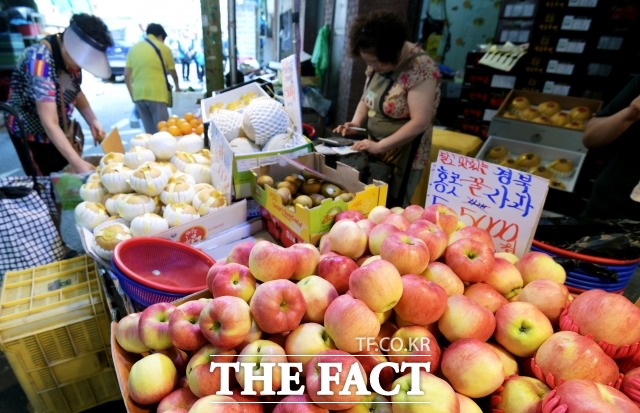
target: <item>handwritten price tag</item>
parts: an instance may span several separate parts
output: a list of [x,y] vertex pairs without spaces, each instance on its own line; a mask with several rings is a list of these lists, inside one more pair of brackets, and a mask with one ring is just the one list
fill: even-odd
[[431,168],[427,193],[426,205],[439,203],[447,205],[457,212],[460,220],[466,225],[471,225],[487,230],[492,236],[497,251],[510,252],[520,256],[529,250],[544,204],[548,189],[548,181],[540,177],[473,158],[441,150]]

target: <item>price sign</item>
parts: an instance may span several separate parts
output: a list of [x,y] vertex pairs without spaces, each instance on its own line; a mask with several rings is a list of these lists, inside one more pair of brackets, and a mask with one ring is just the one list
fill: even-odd
[[427,195],[426,205],[439,203],[451,207],[465,225],[471,225],[487,230],[493,238],[496,250],[510,252],[520,256],[529,250],[542,210],[548,189],[548,180],[534,175],[458,154],[440,150],[436,161],[431,166]]
[[301,97],[300,90],[299,76],[296,58],[295,54],[287,57],[281,60],[282,86],[285,110],[287,111],[294,125],[295,132],[302,133]]
[[217,160],[211,164],[211,171],[212,183],[214,187],[222,191],[225,195],[228,205],[231,205],[232,174],[234,153],[223,135],[213,122],[210,122],[209,128],[210,150],[211,158]]

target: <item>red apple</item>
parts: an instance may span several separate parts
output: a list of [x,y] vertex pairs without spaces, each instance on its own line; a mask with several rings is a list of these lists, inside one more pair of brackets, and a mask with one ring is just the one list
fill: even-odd
[[519,260],[519,257],[515,254],[511,252],[502,251],[494,252],[494,256],[497,258],[501,258],[506,260],[515,265]]
[[236,263],[249,267],[249,258],[251,250],[256,242],[253,240],[245,240],[247,241],[242,241],[234,245],[229,252],[226,258],[226,263]]
[[347,220],[335,222],[328,233],[329,243],[331,250],[354,260],[363,255],[366,251],[368,238],[364,231],[353,221]]
[[163,354],[155,353],[137,360],[131,367],[128,379],[128,388],[131,399],[137,403],[146,405],[158,403],[165,397],[173,391],[178,379],[177,370],[171,359]]
[[493,334],[495,329],[496,323],[495,317],[491,311],[481,306],[469,298],[463,295],[455,295],[448,298],[446,311],[438,321],[438,328],[450,343],[463,338],[475,338],[486,342]]
[[[392,413],[392,409],[390,401],[386,397],[379,395],[375,393],[370,394],[372,395],[364,396],[363,402],[354,405],[350,408],[346,410],[342,410],[343,413]],[[384,368],[383,371],[384,371],[390,368]]]
[[242,407],[231,397],[227,396],[207,395],[197,400],[189,411],[189,413],[242,413]]
[[310,275],[316,274],[316,270],[321,256],[320,252],[315,245],[308,243],[296,243],[287,248],[295,252],[297,263],[293,276],[290,278],[293,280],[301,280]]
[[402,296],[393,309],[402,319],[411,324],[422,326],[436,322],[444,313],[447,307],[447,303],[448,297],[446,291],[439,285],[419,275],[407,274],[402,277]]
[[427,246],[429,250],[429,259],[431,263],[441,257],[445,250],[448,244],[448,236],[438,225],[424,219],[418,219],[411,223],[406,232],[410,235],[414,236],[422,240]]
[[215,277],[211,282],[209,289],[214,297],[227,296],[233,296],[241,298],[246,302],[249,302],[256,288],[256,281],[248,267],[237,263],[228,263],[218,269]]
[[496,353],[500,358],[503,364],[503,369],[506,377],[518,374],[519,370],[518,360],[516,360],[515,356],[509,352],[503,347],[499,344],[494,342],[488,341],[487,343]]
[[548,393],[542,402],[542,411],[547,412],[563,411],[570,412],[607,412],[636,413],[640,412],[640,408],[631,400],[620,391],[612,387],[588,380],[573,379],[566,381],[553,390]]
[[[259,397],[266,389],[266,394],[279,390],[282,383],[282,370],[279,364],[287,363],[287,357],[284,349],[278,344],[269,340],[256,340],[245,347],[239,354],[237,360],[240,364],[240,369],[236,371],[235,376],[237,381],[243,389],[253,389]],[[265,380],[255,380],[254,377],[263,377],[267,376],[266,369],[271,369],[271,380],[265,384]],[[249,364],[248,368],[242,368],[245,363]],[[270,366],[271,362],[275,365]]]
[[244,300],[238,297],[230,296],[222,296],[213,299],[206,304],[202,310],[199,319],[199,325],[203,335],[210,343],[220,348],[227,349],[232,349],[241,343],[251,330],[251,314],[249,306]]
[[177,306],[169,316],[168,332],[173,346],[184,350],[191,351],[196,350],[203,346],[207,341],[200,328],[199,319],[201,313],[208,301],[206,300],[191,300]]
[[304,315],[302,321],[309,322],[322,323],[324,319],[324,313],[331,302],[338,297],[338,293],[333,285],[328,281],[316,275],[311,275],[298,282],[297,285],[304,298],[306,305],[306,310]]
[[324,324],[326,330],[338,349],[351,353],[355,353],[361,351],[364,347],[364,342],[370,338],[375,338],[378,334],[380,330],[380,324],[377,316],[364,302],[349,295],[345,294],[337,298],[330,304],[325,313]]
[[428,248],[424,242],[418,238],[404,233],[397,233],[391,235],[383,241],[380,247],[380,257],[390,262],[397,268],[401,275],[410,274],[420,274],[427,268],[429,261],[429,252]]
[[[430,373],[422,371],[419,374],[419,380],[417,384],[414,381],[413,374],[407,373],[398,378],[392,383],[391,388],[397,388],[399,392],[391,397],[393,412],[400,413],[439,413],[460,412],[460,405],[455,392],[451,385],[444,380]],[[417,386],[422,394],[411,394],[413,387]]]
[[357,269],[358,267],[357,263],[352,259],[348,257],[340,255],[336,255],[332,256],[326,256],[322,258],[318,264],[317,275],[330,282],[335,288],[338,294],[344,294],[349,288],[349,280],[351,273]]
[[536,307],[532,304],[525,302],[509,302],[495,312],[496,326],[494,336],[497,342],[514,355],[521,357],[528,357],[533,355],[542,343],[546,341],[553,333],[553,327],[547,317]]
[[132,353],[143,353],[151,350],[141,342],[139,335],[138,324],[139,326],[140,313],[132,313],[125,316],[118,321],[116,329],[116,340],[120,346],[126,351]]
[[482,282],[488,277],[493,269],[495,259],[493,251],[485,244],[470,238],[463,238],[448,246],[445,252],[445,262],[456,274],[464,282]]
[[623,393],[638,405],[640,405],[640,368],[634,368],[626,373],[623,378],[621,383],[620,390]]
[[290,250],[266,240],[259,240],[251,250],[249,258],[249,268],[253,276],[259,281],[264,282],[279,279],[290,279],[294,274],[297,264],[297,259],[294,253]]
[[313,403],[313,402],[307,393],[302,395],[290,395],[283,398],[280,403],[276,405],[276,406],[272,413],[329,413],[329,410]]
[[464,292],[464,284],[456,274],[446,264],[436,261],[430,263],[422,274],[427,280],[432,281],[444,288],[448,296],[457,295],[462,295]]
[[379,259],[364,265],[354,270],[349,279],[349,290],[354,297],[363,301],[372,311],[381,313],[389,310],[393,308],[403,294],[403,283],[399,272],[393,264],[383,259]]
[[[386,363],[390,361],[383,353],[377,345],[373,345],[364,350],[354,354],[364,369],[370,383],[372,379],[371,374],[375,367],[382,363]],[[372,378],[379,384],[381,388],[386,389],[393,381],[395,377],[395,372],[391,367],[387,366],[377,370],[375,375],[377,376]],[[392,362],[398,362],[394,357]]]
[[448,246],[460,239],[466,238],[470,238],[485,244],[495,253],[495,246],[492,238],[488,231],[472,225],[468,226],[465,226],[455,231],[449,236]]
[[198,397],[194,395],[188,387],[179,387],[171,392],[160,401],[156,410],[157,413],[165,413],[173,409],[183,409],[188,412],[191,407],[198,399]]
[[299,325],[306,311],[306,303],[303,295],[297,286],[292,282],[288,280],[272,280],[264,283],[258,286],[250,304],[251,313],[256,320],[260,328],[265,332],[270,334],[287,332],[292,330]]
[[334,342],[326,331],[323,325],[316,323],[302,323],[286,336],[284,345],[289,362],[295,363],[300,362],[303,366],[302,376],[306,375],[306,366],[312,357],[326,350],[336,349]]
[[[359,390],[354,384],[346,386],[350,372],[354,369],[353,374],[359,374],[358,378],[364,383],[366,390],[367,376],[363,368],[355,357],[339,350],[327,350],[313,357],[309,362],[307,367],[306,384],[306,388],[311,400],[331,410],[345,410],[351,407],[354,403],[363,401],[363,396],[355,393]],[[328,391],[333,394],[327,395],[319,394],[322,389],[322,383],[328,375],[335,376],[335,380],[329,381]],[[328,363],[334,363],[340,366],[340,368],[333,367]],[[339,394],[345,389],[346,394]]]
[[[192,356],[187,365],[186,372],[187,381],[189,388],[193,394],[199,397],[214,394],[222,389],[222,377],[220,367],[211,371],[211,363],[230,363],[236,361],[236,351],[229,349],[221,349],[211,344],[206,344]],[[235,381],[231,373],[228,378],[229,382],[224,383],[224,387],[232,388]]]
[[563,311],[570,299],[570,294],[568,288],[564,285],[551,280],[543,279],[539,279],[531,282],[522,289],[518,297],[518,301],[528,302],[536,306],[550,321],[554,328],[558,326],[560,317]]
[[334,223],[344,219],[351,220],[355,222],[357,222],[365,218],[363,213],[357,210],[346,210],[340,212],[336,215],[334,219]]
[[153,352],[161,353],[165,355],[170,358],[176,367],[177,372],[179,377],[183,377],[185,374],[187,364],[190,356],[187,352],[176,347],[170,347],[172,348],[161,350],[157,350]]
[[437,371],[440,365],[441,355],[441,349],[435,337],[429,330],[424,327],[414,325],[399,328],[393,335],[388,342],[381,341],[382,349],[387,351],[390,361],[400,363],[406,362],[413,363],[430,363],[430,367],[429,372],[433,373]]
[[470,298],[478,304],[494,313],[501,307],[509,302],[508,300],[492,287],[484,283],[473,283],[465,288],[464,295]]
[[370,220],[365,218],[356,222],[357,225],[364,231],[368,238],[370,231],[377,225],[372,221]]
[[206,281],[207,289],[211,290],[210,289],[213,281],[217,275],[219,269],[225,266],[227,262],[221,261],[217,261],[210,267],[207,273],[205,283]]
[[405,218],[411,223],[419,219],[424,211],[424,207],[415,204],[411,204],[404,208],[404,209],[402,213]]
[[490,395],[500,387],[505,379],[502,362],[494,350],[483,341],[473,338],[458,340],[445,349],[441,362],[441,369],[443,374],[451,384],[455,391],[471,398],[477,398]]
[[520,292],[523,286],[523,280],[521,274],[514,264],[503,258],[496,257],[494,263],[493,269],[488,276],[483,282],[491,286],[501,294],[508,300],[509,300],[517,296]]
[[518,261],[515,265],[520,272],[523,279],[523,284],[526,285],[536,279],[549,279],[564,284],[566,277],[566,272],[562,266],[554,261],[553,257],[545,253],[536,251],[529,251],[520,257]]
[[381,223],[391,224],[391,225],[395,226],[402,231],[406,231],[411,223],[403,215],[399,214],[392,213],[384,218]]
[[138,332],[140,340],[146,347],[155,350],[169,349],[172,345],[169,333],[169,317],[171,313],[176,307],[173,303],[162,302],[153,304],[144,309],[141,314],[138,323]]
[[323,255],[328,253],[332,251],[331,250],[329,242],[328,233],[324,233],[320,238],[318,245],[319,252]]
[[501,388],[492,396],[491,400],[494,411],[528,413],[537,413],[542,412],[542,402],[551,389],[543,382],[533,377],[521,376],[513,376],[507,378]]
[[244,395],[240,394],[242,390],[242,388],[235,387],[237,388],[232,389],[233,394],[230,397],[234,399],[239,404],[241,409],[241,413],[264,413],[264,409],[262,404],[257,396]]
[[395,226],[390,224],[381,223],[374,226],[370,231],[368,235],[368,248],[372,255],[378,255],[380,252],[380,247],[383,241],[387,238],[392,234],[402,232],[402,231]]
[[458,215],[452,208],[442,204],[433,204],[425,207],[420,219],[425,219],[436,224],[442,228],[449,237],[458,227]]
[[263,332],[258,325],[255,319],[251,316],[251,328],[249,332],[243,341],[239,345],[235,347],[236,351],[241,351],[245,346],[254,341],[263,338]]
[[367,218],[376,224],[380,224],[384,218],[392,213],[390,209],[383,205],[378,205],[373,207],[369,213],[368,212]]

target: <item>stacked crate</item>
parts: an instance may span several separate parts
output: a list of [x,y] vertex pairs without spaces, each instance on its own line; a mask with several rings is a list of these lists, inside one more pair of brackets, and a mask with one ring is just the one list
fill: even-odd
[[51,412],[73,413],[83,411],[108,401],[119,399],[120,393],[113,366],[110,347],[110,314],[107,308],[107,301],[93,260],[87,256],[79,257],[25,270],[6,273],[0,296],[0,348],[4,353],[33,410],[38,413]]

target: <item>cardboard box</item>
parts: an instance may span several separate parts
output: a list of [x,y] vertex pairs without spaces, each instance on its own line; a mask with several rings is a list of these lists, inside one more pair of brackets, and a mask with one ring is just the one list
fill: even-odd
[[[265,227],[274,238],[286,246],[299,242],[308,242],[316,245],[323,234],[328,232],[333,222],[333,217],[342,210],[358,210],[366,216],[376,205],[386,205],[388,185],[381,181],[374,181],[370,184],[365,184],[359,180],[359,171],[338,161],[335,169],[326,165],[324,155],[316,153],[311,153],[294,159],[301,167],[294,166],[289,162],[276,163],[262,166],[252,169],[252,196],[261,206],[262,216]],[[288,175],[299,173],[306,168],[319,172],[325,176],[327,181],[338,185],[346,190],[355,194],[355,198],[348,203],[341,200],[326,199],[319,206],[309,209],[295,205],[293,212],[283,204],[281,198],[275,189],[271,187],[262,188],[256,184],[257,177],[263,175],[269,175],[277,182],[282,180]]]
[[488,135],[547,146],[577,152],[586,153],[587,149],[582,144],[583,131],[564,127],[560,127],[548,124],[540,124],[517,119],[505,118],[504,113],[510,110],[511,103],[514,98],[520,96],[526,97],[534,107],[545,101],[556,101],[564,112],[578,106],[586,106],[594,113],[598,112],[602,105],[602,101],[598,100],[557,95],[513,89],[506,98],[496,115],[491,121]]
[[487,140],[477,154],[476,158],[486,160],[486,156],[489,150],[496,146],[505,146],[509,151],[509,158],[517,159],[518,156],[524,153],[533,153],[538,154],[541,158],[541,165],[547,167],[553,161],[560,158],[565,158],[573,162],[574,166],[574,171],[568,178],[556,179],[564,184],[565,188],[551,187],[569,192],[573,192],[586,155],[585,153],[577,151],[573,151],[547,146],[540,145],[533,143],[520,141],[494,136],[489,136]]
[[478,152],[484,142],[479,137],[436,127],[433,129],[432,146],[430,156],[430,161],[435,163],[439,151],[444,150],[471,157],[474,157]]

